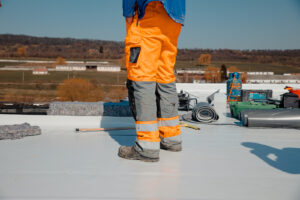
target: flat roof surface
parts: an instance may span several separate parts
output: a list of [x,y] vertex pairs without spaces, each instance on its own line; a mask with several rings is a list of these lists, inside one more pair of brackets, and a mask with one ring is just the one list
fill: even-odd
[[[0,140],[0,199],[206,199],[221,200],[225,199],[236,200],[253,199],[270,200],[300,200],[300,130],[292,129],[248,128],[235,125],[233,119],[219,113],[221,121],[214,125],[201,124],[199,131],[182,127],[183,141],[183,152],[175,152],[160,151],[160,161],[156,163],[147,163],[122,159],[117,156],[119,145],[133,145],[135,138],[135,130],[83,133],[76,133],[74,128],[112,127],[135,126],[132,117],[54,116],[4,115],[0,115],[0,125],[20,124],[25,122],[40,126],[42,130],[42,135],[27,137],[16,140]],[[223,90],[224,86],[178,84],[178,89],[186,89],[203,97],[211,93],[219,87]]]

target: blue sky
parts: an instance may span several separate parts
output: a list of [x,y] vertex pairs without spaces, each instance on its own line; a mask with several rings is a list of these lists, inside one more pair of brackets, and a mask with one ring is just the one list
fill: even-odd
[[[179,48],[210,48],[217,49],[221,48],[238,49],[300,49],[300,0],[186,0],[186,22],[181,34],[178,44]],[[0,33],[23,34],[37,36],[60,37],[68,37],[122,41],[125,36],[125,29],[124,20],[122,16],[122,0],[1,0],[3,5],[0,9]]]

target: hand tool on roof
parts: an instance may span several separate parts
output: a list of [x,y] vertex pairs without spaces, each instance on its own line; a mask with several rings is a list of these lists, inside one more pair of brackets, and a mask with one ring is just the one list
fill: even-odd
[[[123,130],[132,130],[136,128],[134,127],[119,127],[115,128],[76,128],[75,131],[78,132],[89,132],[106,131]],[[191,128],[196,130],[200,130],[200,128],[192,125],[181,122],[180,123],[181,127]]]
[[180,122],[180,126],[183,127],[190,128],[196,130],[200,130],[200,128],[196,126],[191,125],[183,122]]
[[76,128],[75,131],[78,132],[93,132],[102,131],[106,131],[121,130],[131,130],[136,128],[134,127],[117,127],[115,128]]

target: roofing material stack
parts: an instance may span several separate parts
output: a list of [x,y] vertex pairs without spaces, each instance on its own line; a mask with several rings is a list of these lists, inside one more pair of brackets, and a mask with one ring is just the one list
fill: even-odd
[[50,103],[49,109],[47,113],[49,115],[59,115],[80,116],[117,116],[121,117],[126,116],[131,116],[131,114],[128,101],[122,101],[118,103],[108,102],[110,103],[98,102],[54,102]]

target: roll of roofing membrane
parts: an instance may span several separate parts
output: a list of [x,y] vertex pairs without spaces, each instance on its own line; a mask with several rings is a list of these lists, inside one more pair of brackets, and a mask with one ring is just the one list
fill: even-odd
[[241,121],[244,126],[253,127],[262,127],[283,128],[300,128],[300,109],[273,109],[269,110],[245,110],[241,112]]
[[192,112],[192,119],[201,122],[208,123],[216,121],[220,118],[214,109],[210,104],[205,102],[200,102],[202,103],[198,103],[194,108]]

